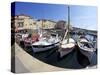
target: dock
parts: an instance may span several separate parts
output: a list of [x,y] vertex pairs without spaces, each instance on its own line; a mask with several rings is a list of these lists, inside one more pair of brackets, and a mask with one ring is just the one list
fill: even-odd
[[[13,68],[15,71],[15,73],[23,73],[36,72],[45,72],[56,71],[60,71],[69,70],[67,69],[61,68],[50,65],[43,62],[33,57],[23,50],[19,45],[15,43],[15,64],[12,65],[12,66],[16,65],[15,66],[15,70],[14,68],[13,66],[12,70]],[[14,57],[13,55],[12,59]]]

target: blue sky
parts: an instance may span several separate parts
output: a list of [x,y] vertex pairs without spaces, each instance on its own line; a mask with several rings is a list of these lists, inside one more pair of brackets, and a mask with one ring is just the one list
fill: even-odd
[[[68,19],[68,7],[67,5],[51,4],[47,4],[33,3],[17,2],[16,1],[15,10],[15,15],[18,15],[23,14],[31,16],[32,18],[39,19],[47,19],[56,21],[63,20],[67,21]],[[74,5],[70,5],[70,18],[71,24],[72,26],[81,28],[93,30],[97,30],[97,15],[98,17],[97,12],[97,7],[93,6],[82,6]]]
[[76,26],[76,27],[88,29],[93,30],[97,30],[97,23],[98,25],[97,20],[98,16],[97,18],[98,14],[97,16],[97,7],[89,6],[70,6],[70,9],[71,13],[70,11],[71,15],[71,21],[72,25]]

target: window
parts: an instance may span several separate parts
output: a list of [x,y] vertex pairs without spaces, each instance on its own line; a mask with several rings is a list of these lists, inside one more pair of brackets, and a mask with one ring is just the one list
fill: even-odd
[[24,25],[24,23],[22,22],[18,22],[18,26],[21,27],[25,26]]
[[32,25],[31,23],[30,25]]
[[17,20],[24,20],[24,18],[20,18]]
[[36,25],[36,22],[32,23],[35,25]]

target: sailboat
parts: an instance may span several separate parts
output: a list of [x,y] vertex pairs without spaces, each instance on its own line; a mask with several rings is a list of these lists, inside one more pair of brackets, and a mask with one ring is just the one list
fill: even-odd
[[[49,36],[44,36],[45,30],[43,33],[43,30],[38,30],[40,31],[39,36],[39,37],[38,41],[37,41],[33,43],[32,44],[32,49],[34,53],[39,52],[46,51],[58,46],[59,46],[60,39],[59,38],[57,33],[56,36],[57,37],[52,36],[48,34],[47,35]],[[42,20],[42,24],[43,26],[43,22]]]
[[[58,51],[60,54],[60,56],[61,58],[66,55],[73,51],[73,50],[75,47],[75,40],[74,39],[69,37],[69,33],[70,19],[70,9],[68,5],[68,26],[65,33],[63,40],[61,42],[60,47]],[[66,37],[67,37],[67,38],[66,39]]]
[[89,60],[91,62],[93,55],[94,54],[96,50],[92,44],[91,41],[90,43],[88,39],[84,37],[80,37],[78,43],[77,41],[78,47],[81,49],[79,49],[81,53],[85,55]]

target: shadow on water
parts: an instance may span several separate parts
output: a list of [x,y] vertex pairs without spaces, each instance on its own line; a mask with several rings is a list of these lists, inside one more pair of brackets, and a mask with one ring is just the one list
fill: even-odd
[[[91,62],[89,62],[88,58],[82,54],[79,50],[78,46],[76,46],[72,52],[62,58],[59,57],[59,52],[57,50],[59,49],[56,47],[51,49],[47,51],[35,53],[32,51],[31,47],[27,48],[28,49],[24,48],[26,52],[27,52],[32,56],[40,60],[41,61],[51,65],[63,68],[76,69],[81,69],[87,67],[89,65],[91,65]],[[92,65],[92,66],[97,64],[96,61],[97,61],[96,58],[97,55],[95,55],[92,62],[93,62]]]
[[90,63],[87,57],[84,55],[79,51],[78,47],[76,47],[77,49],[77,59],[79,64],[84,67],[84,68],[90,64]]

